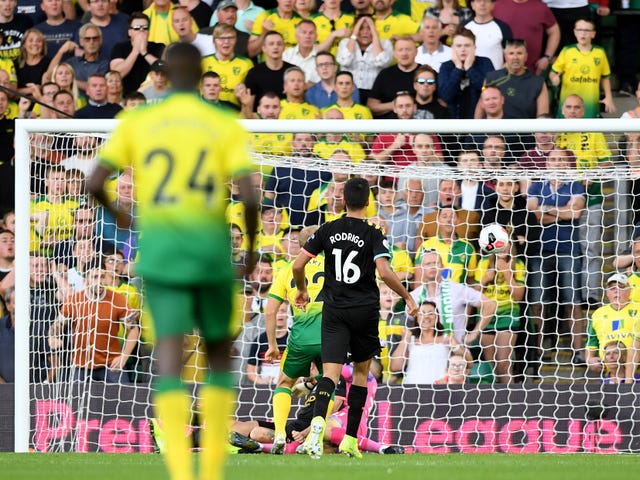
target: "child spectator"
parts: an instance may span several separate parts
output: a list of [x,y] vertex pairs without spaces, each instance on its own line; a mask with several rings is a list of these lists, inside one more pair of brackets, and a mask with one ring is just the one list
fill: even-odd
[[[577,44],[564,47],[553,65],[549,77],[554,86],[560,86],[560,104],[563,105],[566,99],[571,95],[578,95],[583,99],[585,106],[585,118],[596,118],[600,116],[600,103],[604,105],[605,112],[614,113],[616,108],[613,101],[610,78],[611,73],[605,50],[601,47],[591,44],[596,34],[595,23],[587,19],[580,19],[575,22],[574,34],[577,40]],[[601,86],[604,91],[604,99],[600,101],[600,92]],[[562,117],[562,113],[558,111],[558,117]]]

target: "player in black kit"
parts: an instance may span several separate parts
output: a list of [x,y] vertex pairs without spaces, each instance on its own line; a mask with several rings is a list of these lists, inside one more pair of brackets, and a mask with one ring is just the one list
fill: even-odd
[[294,262],[293,273],[298,291],[295,301],[296,306],[304,309],[309,300],[305,282],[305,266],[310,259],[323,252],[325,256],[325,283],[321,294],[324,301],[322,313],[322,357],[324,377],[318,382],[317,393],[311,430],[304,445],[311,458],[320,458],[328,405],[349,351],[354,364],[353,381],[348,397],[349,407],[346,434],[339,447],[339,451],[352,457],[361,458],[357,443],[357,434],[367,393],[366,385],[371,359],[381,351],[378,333],[379,311],[379,292],[376,282],[376,267],[383,281],[405,300],[409,314],[417,314],[418,307],[389,265],[389,246],[381,227],[366,220],[366,208],[368,204],[369,188],[368,182],[362,178],[355,178],[346,182],[344,192],[347,214],[343,217],[323,225],[311,236]]

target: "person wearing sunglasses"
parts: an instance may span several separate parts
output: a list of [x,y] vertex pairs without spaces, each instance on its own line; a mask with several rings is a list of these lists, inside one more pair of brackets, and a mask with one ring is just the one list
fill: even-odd
[[414,82],[416,107],[414,118],[421,119],[448,119],[452,117],[446,107],[438,100],[437,91],[437,73],[430,65],[421,65],[415,72]]
[[110,69],[118,71],[122,75],[125,94],[138,89],[147,76],[150,70],[150,65],[159,60],[165,47],[164,44],[149,41],[149,17],[143,13],[135,12],[130,17],[128,34],[129,40],[116,44],[111,52]]

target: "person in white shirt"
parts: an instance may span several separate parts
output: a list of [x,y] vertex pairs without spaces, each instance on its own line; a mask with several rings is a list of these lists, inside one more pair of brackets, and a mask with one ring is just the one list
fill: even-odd
[[172,26],[178,35],[181,42],[190,43],[197,47],[203,57],[206,56],[215,54],[215,49],[212,36],[199,33],[194,33],[192,30],[192,18],[187,8],[178,6],[174,10],[171,18]]
[[305,74],[305,81],[308,87],[315,83],[319,82],[320,78],[317,72],[315,59],[317,52],[315,45],[317,38],[317,28],[314,22],[310,20],[302,20],[296,27],[296,34],[297,46],[286,49],[283,54],[283,60],[297,66],[302,69]]
[[463,26],[473,32],[476,37],[476,55],[487,57],[492,61],[495,70],[501,69],[504,65],[503,46],[503,42],[513,38],[512,30],[507,23],[493,17],[492,13],[495,5],[495,0],[471,0],[471,7],[475,13],[475,17]]
[[380,40],[371,15],[364,15],[357,18],[351,36],[340,41],[336,60],[340,64],[342,69],[352,73],[354,81],[360,92],[360,101],[363,105],[367,104],[368,93],[371,89],[378,74],[381,70],[391,65],[393,58],[393,48],[390,40]]
[[416,63],[422,65],[426,64],[430,66],[438,73],[441,65],[441,64],[452,59],[451,48],[443,44],[440,40],[443,34],[442,29],[442,25],[438,17],[428,15],[424,16],[419,34],[423,42],[418,48],[418,52],[415,58]]

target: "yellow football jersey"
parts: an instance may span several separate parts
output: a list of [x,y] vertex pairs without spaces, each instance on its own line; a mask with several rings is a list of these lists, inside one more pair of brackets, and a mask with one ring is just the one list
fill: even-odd
[[253,68],[254,64],[250,59],[239,56],[234,56],[231,60],[225,61],[219,60],[215,54],[203,57],[202,64],[203,72],[214,71],[220,75],[220,79],[221,89],[219,97],[219,101],[227,101],[240,107],[240,103],[235,94],[235,89],[238,84],[243,83],[248,72]]
[[393,37],[408,36],[412,35],[418,32],[421,24],[415,22],[412,18],[404,14],[396,14],[392,13],[383,19],[375,19],[375,27],[379,37],[381,40],[390,39]]
[[295,120],[318,119],[320,118],[320,110],[316,106],[306,102],[298,103],[290,102],[283,98],[280,103],[281,109],[279,116],[279,119],[291,119]]
[[288,19],[281,18],[276,8],[260,12],[255,19],[251,31],[251,35],[261,35],[263,32],[263,24],[265,20],[270,20],[273,24],[272,30],[280,33],[283,37],[285,44],[285,48],[289,48],[294,47],[297,43],[295,36],[295,30],[297,25],[302,19],[297,13],[293,12],[292,17]]

